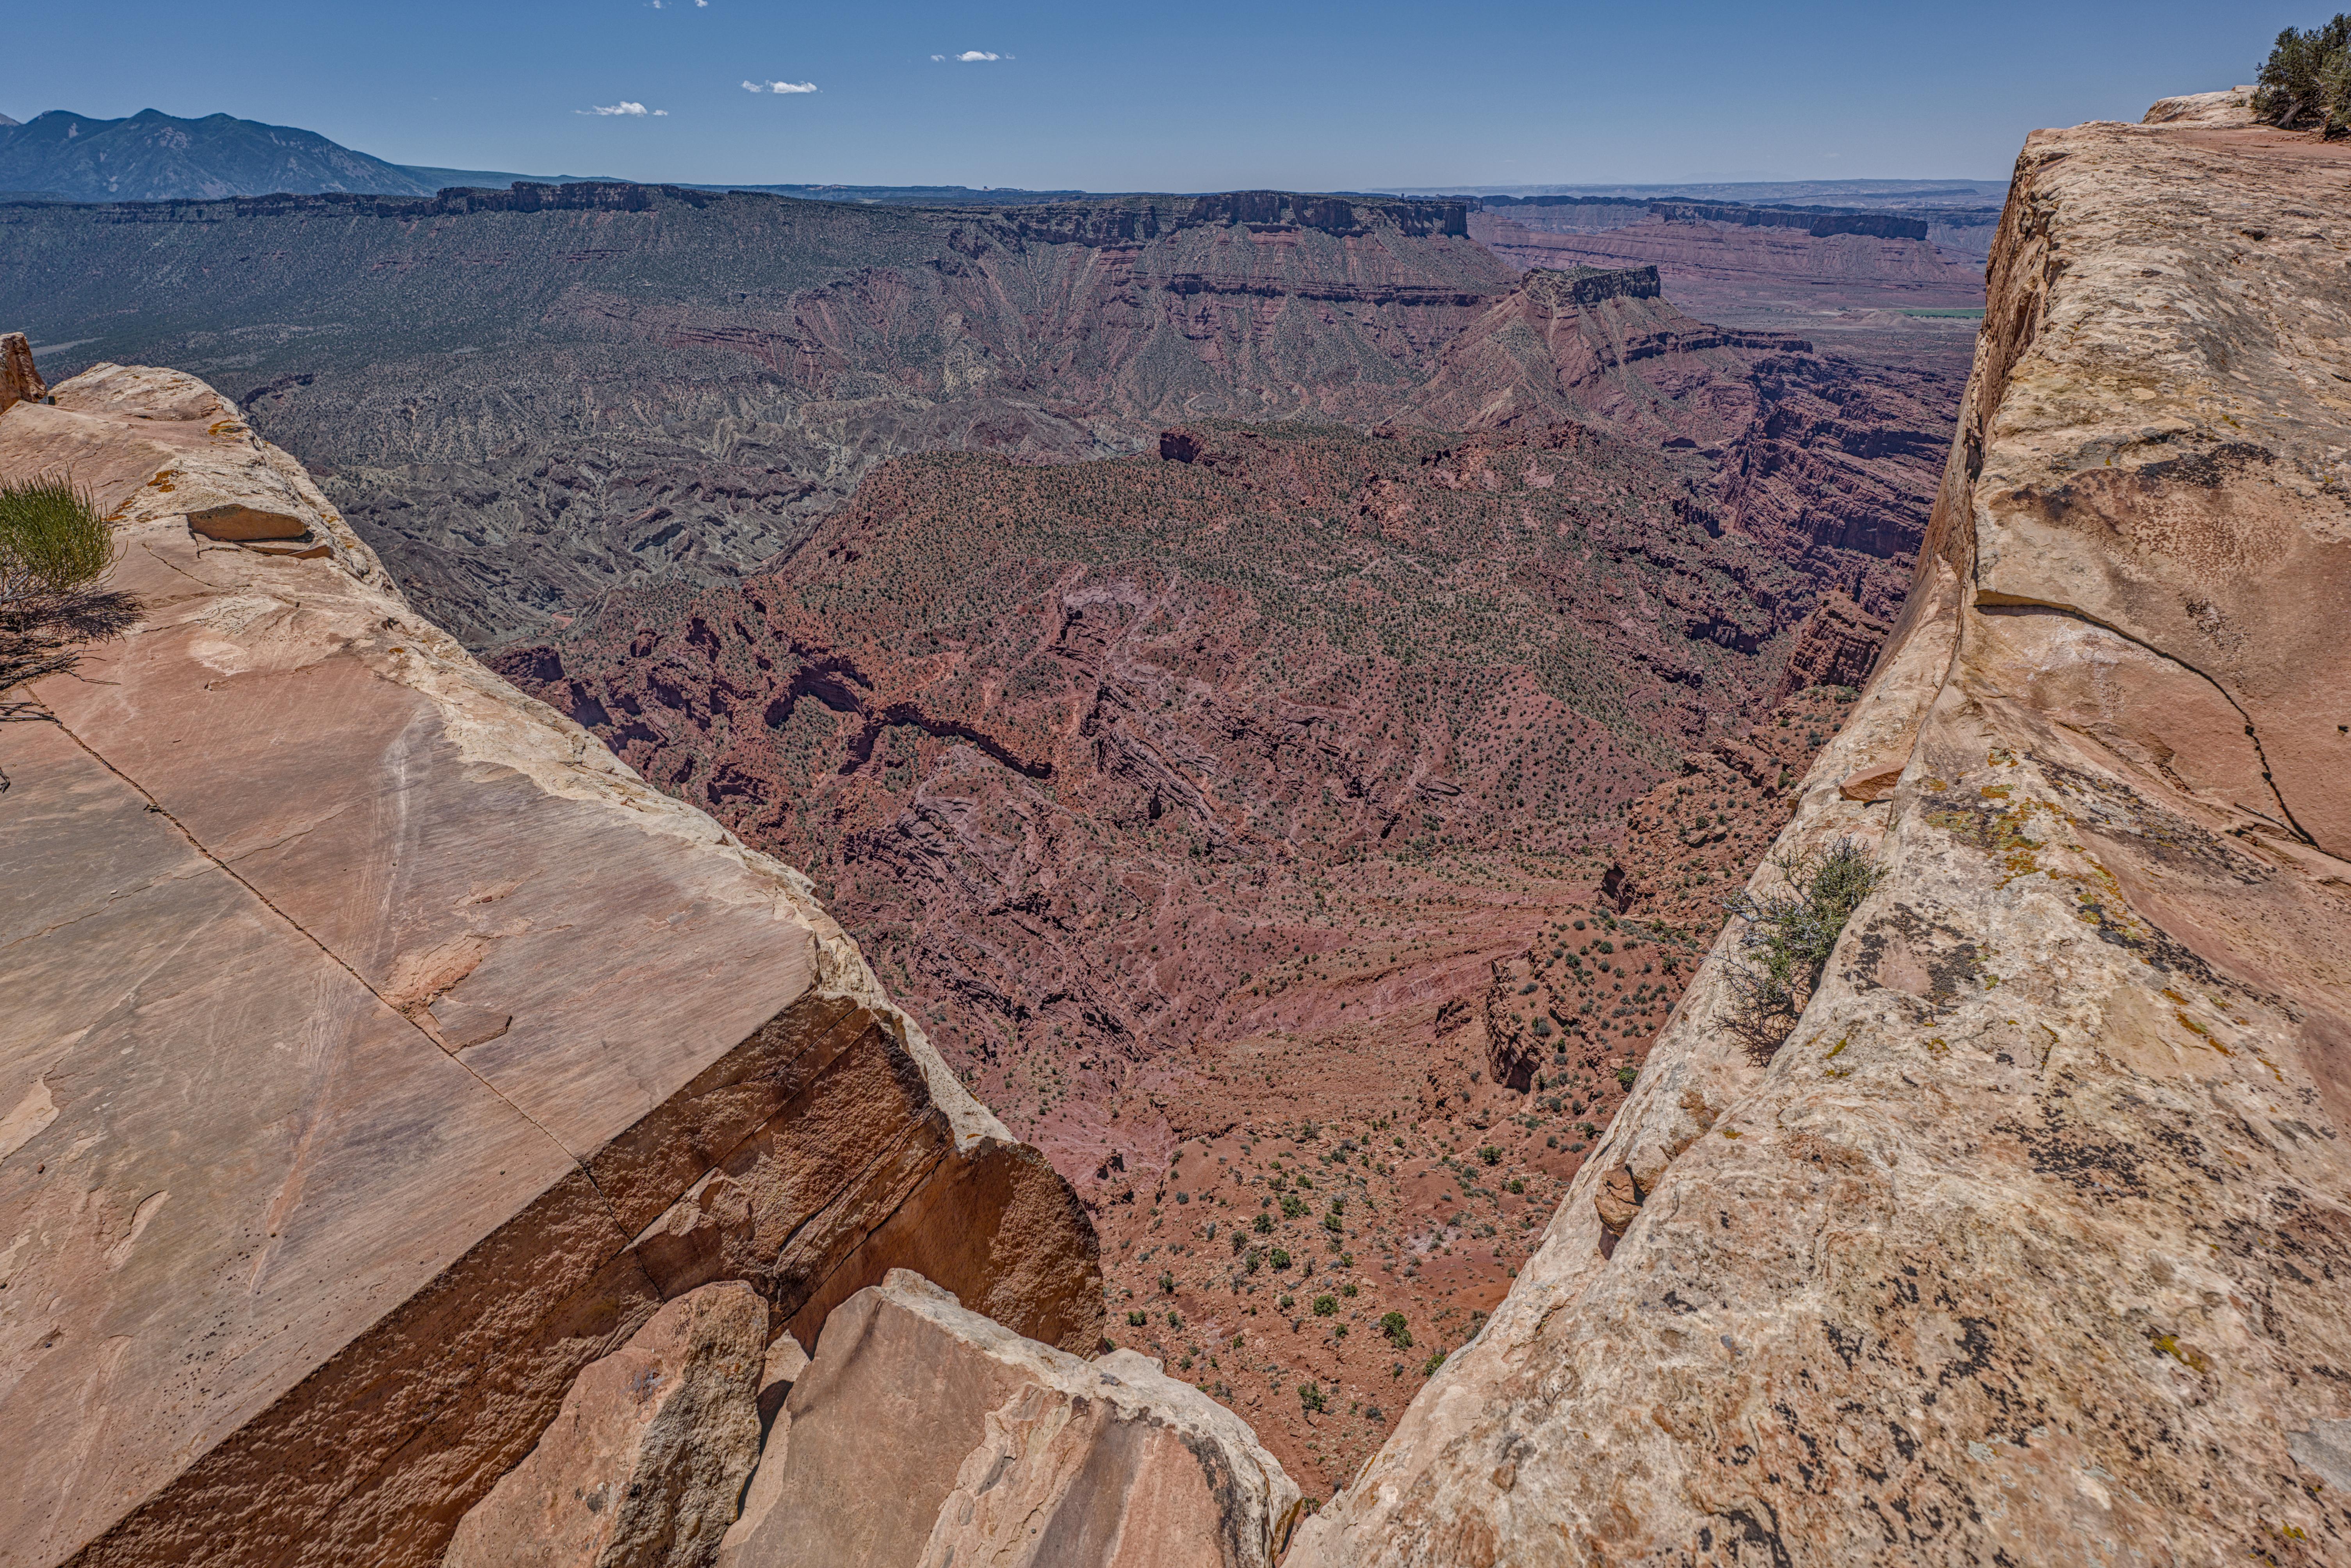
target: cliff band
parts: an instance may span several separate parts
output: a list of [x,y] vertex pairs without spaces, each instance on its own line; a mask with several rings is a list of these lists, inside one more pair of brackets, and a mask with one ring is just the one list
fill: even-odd
[[0,945],[8,956],[0,1061],[0,1563],[431,1563],[463,1513],[537,1442],[581,1367],[628,1342],[663,1302],[714,1281],[746,1281],[804,1346],[833,1307],[903,1264],[1022,1334],[1091,1353],[1102,1310],[1092,1231],[1065,1185],[958,1085],[795,873],[648,786],[570,721],[504,685],[411,608],[305,473],[190,376],[103,364],[0,414],[0,476],[68,474],[112,517],[142,622],[0,726]]
[[2351,1557],[2351,151],[2249,123],[2240,94],[2166,102],[2144,127],[2099,122],[2029,139],[1995,244],[1973,379],[1908,605],[1854,716],[1806,779],[1782,855],[1854,840],[1880,870],[1785,1041],[1759,1050],[1732,1025],[1740,922],[1725,932],[1503,1307],[1426,1386],[1356,1481],[1301,1531],[1290,1564],[2343,1563]]

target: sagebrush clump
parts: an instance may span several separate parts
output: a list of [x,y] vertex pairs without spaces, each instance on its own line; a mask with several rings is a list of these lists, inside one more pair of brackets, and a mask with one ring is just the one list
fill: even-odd
[[7,700],[5,695],[22,683],[70,670],[78,660],[80,645],[121,633],[136,618],[136,605],[129,595],[100,587],[119,551],[111,531],[88,495],[64,478],[45,477],[0,484],[0,717],[16,716],[29,705]]
[[1848,918],[1878,881],[1880,873],[1857,841],[1842,837],[1819,851],[1777,854],[1771,860],[1783,874],[1784,887],[1761,895],[1742,892],[1728,902],[1730,915],[1746,922],[1736,960],[1728,972],[1734,998],[1732,1024],[1759,1055],[1768,1055],[1785,1040],[1814,988]]
[[2329,140],[2351,133],[2351,16],[2340,13],[2325,25],[2305,31],[2289,27],[2281,32],[2269,57],[2261,69],[2253,107],[2256,119],[2286,129],[2318,126]]

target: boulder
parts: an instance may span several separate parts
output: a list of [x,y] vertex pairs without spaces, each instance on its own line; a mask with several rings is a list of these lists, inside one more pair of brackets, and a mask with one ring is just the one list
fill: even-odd
[[757,1402],[768,1320],[766,1306],[747,1285],[727,1283],[706,1286],[666,1304],[622,1349],[583,1369],[538,1446],[462,1519],[443,1562],[445,1568],[701,1568],[715,1557],[759,1451]]
[[1299,1490],[1238,1417],[1132,1351],[1090,1363],[1022,1337],[961,1306],[953,1295],[908,1270],[893,1270],[882,1285],[860,1292],[831,1314],[810,1366],[795,1384],[752,1483],[752,1500],[724,1546],[722,1568],[1249,1568],[1273,1563],[1300,1506]]
[[26,336],[21,332],[0,333],[0,412],[19,401],[40,402],[47,396],[47,389],[36,366]]
[[2141,123],[2182,128],[2241,129],[2254,125],[2252,104],[2257,88],[2251,85],[2241,85],[2230,89],[2171,97],[2158,100],[2148,109]]

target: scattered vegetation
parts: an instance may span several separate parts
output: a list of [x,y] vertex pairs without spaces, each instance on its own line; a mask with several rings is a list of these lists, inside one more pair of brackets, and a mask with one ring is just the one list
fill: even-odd
[[2253,107],[2257,120],[2287,129],[2317,126],[2329,140],[2351,133],[2351,16],[2339,14],[2325,25],[2306,30],[2289,27],[2282,31],[2261,70]]
[[1858,841],[1842,837],[1819,851],[1775,855],[1772,861],[1785,878],[1783,890],[1759,895],[1741,892],[1729,902],[1730,914],[1746,922],[1736,963],[1727,972],[1733,993],[1732,1025],[1760,1057],[1768,1057],[1792,1032],[1848,918],[1877,882],[1880,873]]

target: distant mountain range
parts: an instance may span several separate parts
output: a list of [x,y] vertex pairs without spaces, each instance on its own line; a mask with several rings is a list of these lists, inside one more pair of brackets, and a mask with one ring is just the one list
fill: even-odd
[[[558,184],[610,181],[613,176],[547,174],[396,164],[340,145],[319,133],[216,114],[183,120],[151,109],[121,120],[96,120],[62,110],[47,111],[24,124],[0,114],[0,203],[38,201],[83,203],[206,200],[278,193],[349,193],[416,197],[454,187],[504,189],[520,181]],[[1922,209],[2000,204],[2004,181],[1836,181],[1740,184],[1468,187],[1444,193],[1492,206],[1555,204],[1564,193],[1587,202],[1602,196],[1765,203],[1825,201],[1847,207]],[[752,191],[806,199],[867,204],[970,207],[1044,204],[1106,194],[1075,190],[676,182],[681,189]],[[1415,189],[1385,193],[1416,196],[1440,193]]]
[[273,193],[351,193],[426,197],[450,185],[505,187],[523,179],[561,183],[587,178],[397,165],[344,147],[316,132],[241,120],[223,113],[184,120],[148,109],[126,119],[97,120],[62,110],[47,111],[23,124],[0,115],[0,199],[93,202],[211,199]]

